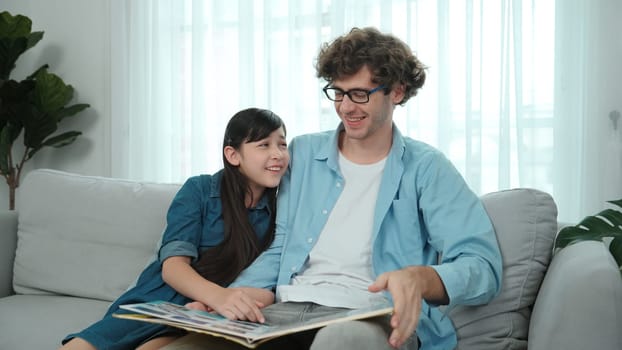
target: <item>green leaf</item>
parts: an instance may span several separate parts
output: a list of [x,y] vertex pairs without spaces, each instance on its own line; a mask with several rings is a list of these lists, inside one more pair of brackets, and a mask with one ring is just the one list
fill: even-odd
[[28,17],[21,15],[17,15],[13,16],[7,11],[3,11],[5,12],[0,13],[0,38],[15,38],[28,36],[31,32],[32,21]]
[[622,208],[622,199],[620,199],[616,200],[609,201],[607,202],[615,205],[621,208]]
[[615,238],[610,242],[609,249],[612,255],[616,261],[618,265],[618,266],[622,266],[622,236],[620,236]]
[[35,86],[32,103],[42,112],[47,113],[53,113],[59,110],[69,103],[73,97],[73,87],[70,85],[66,85],[62,79],[56,75],[48,72],[44,69],[39,71],[35,78]]
[[563,248],[569,245],[580,241],[595,240],[600,240],[603,238],[601,236],[587,229],[576,226],[566,226],[560,230],[556,238],[555,245],[556,248]]
[[42,31],[36,31],[38,32],[33,32],[28,36],[28,40],[27,49],[29,49],[33,47],[43,38],[44,34],[44,32]]
[[10,77],[10,72],[15,68],[15,64],[19,57],[26,51],[34,46],[43,38],[44,32],[40,31],[31,33],[32,22],[28,17],[20,15],[12,16],[9,12],[5,11],[0,14],[0,79],[6,80]]
[[53,114],[58,123],[66,117],[72,116],[89,107],[91,106],[88,104],[74,104],[74,105],[64,108],[63,108]]
[[76,131],[69,131],[50,138],[46,140],[41,144],[44,146],[51,146],[49,147],[59,148],[73,143],[82,132]]
[[39,146],[31,148],[26,157],[26,160],[30,160],[37,152],[43,148],[43,146],[41,143]]
[[13,162],[11,159],[12,146],[15,140],[20,134],[23,128],[21,125],[17,125],[10,123],[6,123],[0,130],[0,172],[7,175],[14,166]]
[[0,172],[3,174],[8,174],[10,171],[11,164],[9,164],[12,141],[10,139],[10,126],[8,125],[0,129]]
[[[555,241],[555,248],[560,249],[577,242],[590,240],[595,241],[601,241],[605,238],[613,238],[609,245],[609,250],[616,261],[622,274],[622,212],[612,209],[606,209],[594,215],[586,217],[575,226],[568,226],[563,228],[559,231]],[[622,208],[622,199],[607,202]]]
[[5,38],[0,38],[0,79],[5,80],[9,79],[10,73],[15,67],[15,64],[18,59],[27,49],[28,42],[26,38],[19,38],[15,39]]
[[52,137],[48,139],[43,142],[37,147],[32,148],[29,152],[26,159],[30,159],[40,150],[45,146],[51,146],[49,147],[59,148],[70,144],[74,142],[78,136],[82,134],[81,132],[77,131],[69,131],[56,136]]
[[23,126],[17,122],[17,124],[13,123],[7,123],[2,127],[3,133],[2,137],[0,139],[0,144],[5,147],[10,148],[14,142],[19,136],[23,130]]
[[34,81],[36,77],[39,73],[39,72],[43,70],[47,70],[49,67],[49,65],[48,64],[44,64],[36,70],[30,75],[26,78],[26,80],[30,80]]
[[602,219],[596,216],[588,216],[581,221],[577,226],[585,226],[588,230],[596,232],[606,232],[612,229],[614,227]]
[[56,131],[58,127],[55,119],[49,114],[38,111],[33,109],[31,113],[27,115],[28,118],[24,120],[24,145],[29,148],[36,149],[41,148],[43,140]]
[[33,107],[30,114],[25,115],[24,126],[25,130],[24,135],[24,144],[28,147],[32,149],[29,158],[40,149],[43,145],[44,140],[56,131],[59,121],[68,115],[72,115],[82,110],[87,107],[79,105],[64,107],[73,97],[73,89],[70,85],[66,85],[61,78],[54,74],[47,72],[47,68],[41,67],[34,76],[34,90],[30,99]]
[[606,209],[597,214],[597,216],[603,217],[605,218],[613,225],[612,230],[615,231],[622,232],[622,228],[619,226],[622,225],[622,212],[616,210],[610,209]]
[[24,115],[30,113],[30,105],[28,102],[28,95],[34,88],[34,82],[30,81],[24,81],[18,82],[13,80],[9,80],[4,82],[0,88],[0,125],[10,122],[14,124],[23,124]]

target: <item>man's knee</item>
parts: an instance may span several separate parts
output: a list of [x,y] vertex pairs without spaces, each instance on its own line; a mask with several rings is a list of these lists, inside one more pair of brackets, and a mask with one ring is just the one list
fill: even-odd
[[310,350],[324,350],[335,349],[339,350],[356,349],[391,349],[388,339],[389,333],[380,324],[367,321],[348,321],[329,325],[321,329],[317,332]]
[[222,338],[214,337],[197,333],[192,333],[192,332],[187,335],[180,338],[161,348],[161,350],[241,350],[245,348],[237,344]]

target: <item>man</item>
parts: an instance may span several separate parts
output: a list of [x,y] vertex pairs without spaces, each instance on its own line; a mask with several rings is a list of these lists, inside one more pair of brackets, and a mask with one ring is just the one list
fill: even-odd
[[[439,310],[438,305],[478,305],[489,301],[500,291],[501,259],[494,231],[482,204],[448,160],[438,151],[428,145],[403,136],[392,122],[394,107],[405,104],[425,82],[425,68],[401,40],[371,28],[355,29],[321,48],[317,61],[317,75],[329,82],[323,90],[334,105],[341,122],[337,130],[295,137],[290,144],[291,157],[290,168],[280,185],[276,237],[272,247],[259,257],[232,285],[276,288],[278,302],[262,310],[267,320],[281,322],[310,318],[338,308],[360,308],[385,298],[393,302],[394,313],[389,317],[333,324],[318,330],[289,336],[263,348],[281,348],[278,342],[289,341],[301,348],[325,349],[453,349],[456,345],[456,335],[450,319]],[[175,349],[214,348],[206,337],[191,336],[190,347],[179,346]]]

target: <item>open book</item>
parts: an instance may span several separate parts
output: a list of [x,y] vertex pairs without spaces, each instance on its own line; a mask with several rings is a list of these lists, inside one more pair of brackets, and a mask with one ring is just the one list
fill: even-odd
[[240,344],[248,348],[254,348],[264,342],[284,335],[325,326],[329,324],[351,320],[361,319],[390,314],[394,308],[388,304],[375,305],[367,308],[338,311],[331,315],[315,318],[311,320],[291,323],[284,325],[275,325],[233,320],[229,320],[217,314],[187,308],[181,305],[162,301],[122,305],[119,307],[134,313],[115,313],[113,317],[167,325],[184,329],[189,331],[202,333],[225,338]]

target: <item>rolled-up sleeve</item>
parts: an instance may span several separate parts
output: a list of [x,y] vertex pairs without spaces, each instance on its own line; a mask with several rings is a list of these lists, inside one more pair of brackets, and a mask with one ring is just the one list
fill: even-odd
[[443,157],[437,157],[429,168],[424,181],[428,182],[420,198],[424,218],[430,237],[430,243],[443,253],[440,264],[433,266],[443,282],[450,301],[450,307],[456,304],[475,305],[487,302],[500,292],[502,268],[500,251],[492,224],[479,198],[468,187],[455,168]]
[[168,258],[174,256],[186,256],[191,257],[194,261],[198,256],[198,252],[197,247],[193,244],[189,242],[183,241],[172,241],[161,247],[159,253],[158,261],[162,262]]
[[167,225],[163,235],[162,242],[158,256],[159,261],[162,262],[166,259],[173,256],[187,256],[195,259],[198,257],[202,234],[203,208],[204,204],[203,193],[199,177],[190,177],[180,189],[174,198],[169,208],[167,215]]

